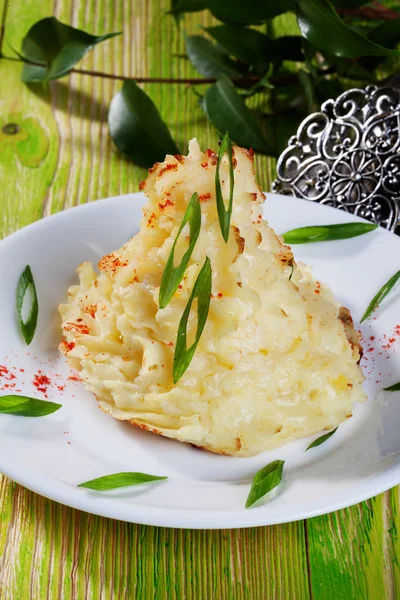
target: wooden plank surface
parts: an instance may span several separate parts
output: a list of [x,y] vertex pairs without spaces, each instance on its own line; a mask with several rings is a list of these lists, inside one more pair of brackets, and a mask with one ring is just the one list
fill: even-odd
[[[7,94],[0,97],[0,142],[2,150],[0,173],[2,188],[0,207],[3,217],[3,236],[45,215],[71,206],[105,197],[136,191],[140,180],[146,176],[146,171],[123,158],[114,147],[108,134],[107,115],[111,99],[120,88],[120,82],[97,76],[73,74],[67,79],[50,83],[49,90],[43,90],[40,84],[23,85],[20,80],[22,66],[20,62],[4,59],[0,62],[0,76]],[[167,84],[149,83],[143,87],[159,108],[181,150],[186,153],[188,139],[195,136],[203,146],[215,146],[215,132],[208,124],[193,92],[183,84]],[[261,185],[267,190],[270,186],[274,161],[258,155],[256,164]],[[2,126],[14,122],[20,129],[16,136],[1,132]]]
[[[176,599],[318,599],[394,599],[400,597],[399,547],[399,497],[397,488],[360,505],[312,520],[273,527],[230,531],[183,531],[133,525],[81,513],[40,497],[3,477],[0,486],[0,599],[10,600],[139,598]],[[21,63],[1,58],[0,131],[0,238],[49,213],[107,196],[135,191],[146,172],[124,159],[113,147],[108,134],[107,119],[108,105],[122,82],[103,77],[75,74],[51,84],[47,90],[20,83]],[[96,33],[124,29],[124,37],[106,42],[85,58],[81,68],[119,75],[169,79],[199,77],[186,60],[170,60],[170,53],[184,51],[173,20],[163,15],[170,2],[141,0],[87,1],[14,0],[11,4],[0,0],[0,14],[7,3],[3,54],[11,56],[8,43],[18,48],[25,32],[37,19],[53,14],[64,21]],[[159,108],[183,152],[188,139],[196,135],[202,145],[215,146],[215,135],[205,118],[192,91],[183,83],[146,83],[145,88]],[[274,160],[257,157],[258,177],[264,189],[269,189],[274,170]],[[210,24],[210,17],[205,13],[185,19],[185,28],[193,34],[199,24]],[[7,136],[1,130],[10,121],[21,128],[16,136]],[[279,30],[293,33],[293,20],[282,20]]]
[[0,491],[2,522],[0,532],[0,569],[1,579],[0,598],[5,600],[30,599],[107,599],[156,598],[161,600],[184,599],[256,599],[273,598],[285,600],[292,597],[301,600],[309,598],[306,551],[303,524],[299,523],[243,530],[197,531],[157,528],[124,523],[87,514],[65,507],[41,497],[3,478]]
[[330,600],[334,598],[375,599],[395,600],[400,597],[399,544],[398,536],[399,518],[399,489],[398,487],[360,504],[338,512],[308,520],[306,526],[310,579],[311,596],[320,600]]
[[79,68],[129,77],[199,78],[199,74],[187,60],[172,55],[185,53],[184,33],[193,34],[202,32],[200,27],[218,23],[207,11],[187,15],[179,33],[172,16],[166,14],[170,5],[170,0],[111,0],[107,3],[102,0],[91,0],[70,2],[63,0],[44,0],[40,3],[36,0],[16,0],[8,5],[3,51],[5,56],[15,56],[10,46],[19,50],[23,37],[33,23],[42,18],[53,15],[64,22],[94,34],[101,34],[112,31],[123,31],[123,35],[104,43],[82,60]]

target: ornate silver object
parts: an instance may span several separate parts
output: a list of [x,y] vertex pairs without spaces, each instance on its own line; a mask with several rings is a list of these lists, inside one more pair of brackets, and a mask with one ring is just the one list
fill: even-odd
[[298,197],[328,205],[359,215],[392,231],[400,226],[400,88],[368,86],[364,89],[352,89],[341,94],[337,99],[324,102],[320,112],[309,115],[298,128],[297,134],[290,139],[287,147],[277,161],[277,178],[271,187],[274,192]]

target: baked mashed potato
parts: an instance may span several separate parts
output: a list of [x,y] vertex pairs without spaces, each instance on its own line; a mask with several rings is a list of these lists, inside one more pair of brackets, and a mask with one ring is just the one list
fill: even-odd
[[[223,240],[216,211],[215,186],[216,155],[211,149],[203,153],[195,139],[189,143],[189,156],[170,156],[150,169],[148,179],[140,185],[147,197],[139,233],[118,250],[101,259],[98,274],[88,261],[78,267],[79,284],[69,288],[68,303],[60,305],[63,335],[60,349],[68,358],[70,366],[79,370],[83,385],[95,394],[101,409],[117,419],[129,421],[132,425],[221,454],[248,456],[279,446],[291,440],[333,428],[351,416],[355,402],[364,402],[363,377],[359,364],[361,348],[348,311],[340,307],[328,286],[313,279],[309,268],[294,262],[292,252],[262,218],[264,196],[256,182],[252,152],[234,146],[234,196],[230,235],[227,245]],[[172,375],[174,351],[179,323],[197,276],[206,256],[210,257],[212,268],[212,296],[206,325],[193,359],[181,379],[174,385]],[[159,287],[163,271],[193,192],[199,193],[202,216],[201,231],[182,282],[167,307],[159,310]],[[225,154],[220,170],[225,198],[229,196],[228,158]],[[176,249],[177,261],[186,249],[189,227],[187,223]],[[196,312],[192,309],[188,325],[188,346],[194,338],[197,322]]]

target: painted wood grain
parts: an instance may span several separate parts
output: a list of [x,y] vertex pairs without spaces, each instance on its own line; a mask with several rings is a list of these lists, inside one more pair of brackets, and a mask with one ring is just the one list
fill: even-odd
[[400,597],[399,542],[398,536],[399,518],[399,488],[397,487],[372,499],[350,508],[312,519],[306,522],[310,580],[310,587],[313,600],[349,599],[360,600],[375,599],[395,600]]
[[170,6],[169,0],[116,0],[108,2],[101,0],[91,0],[70,2],[65,0],[25,0],[11,2],[7,11],[4,44],[4,56],[15,56],[9,46],[20,49],[22,39],[32,24],[41,18],[53,15],[64,22],[94,34],[101,34],[112,31],[123,31],[123,35],[101,44],[81,61],[80,68],[129,77],[163,77],[167,78],[200,77],[188,60],[172,56],[184,53],[184,33],[200,33],[200,27],[218,23],[207,11],[187,15],[179,33],[173,17],[167,14]]
[[30,599],[96,600],[107,599],[153,599],[161,600],[198,599],[292,599],[301,600],[309,598],[304,530],[301,523],[245,530],[195,531],[138,526],[89,515],[63,506],[38,496],[3,478],[0,489],[2,522],[0,541],[1,598],[5,600]]
[[[117,81],[73,73],[68,80],[52,82],[45,91],[40,84],[23,85],[20,81],[21,63],[4,59],[0,62],[0,76],[8,95],[0,97],[0,147],[2,151],[0,174],[2,185],[0,200],[2,235],[6,235],[44,215],[88,201],[138,190],[139,181],[145,177],[146,172],[124,158],[115,148],[108,134],[107,115],[110,101],[121,85]],[[155,102],[183,153],[187,152],[187,140],[196,136],[203,146],[216,146],[216,137],[212,127],[208,124],[193,92],[182,84],[147,84],[144,89]],[[261,156],[256,159],[259,178],[264,188],[269,189],[272,172],[271,160]],[[14,135],[5,134],[1,128],[10,123],[16,124],[20,130]]]
[[[72,510],[38,496],[2,477],[0,481],[0,598],[5,600],[108,599],[274,599],[394,599],[400,597],[399,488],[352,508],[308,521],[274,527],[231,531],[185,531],[139,526],[105,519]],[[49,213],[102,197],[134,191],[146,172],[125,160],[113,147],[106,123],[109,103],[121,84],[105,78],[76,74],[50,85],[48,90],[20,83],[21,63],[4,59],[0,61],[0,182],[0,238]],[[0,16],[7,3],[3,52],[11,57],[10,44],[18,48],[25,32],[37,19],[53,14],[65,21],[94,33],[124,29],[124,36],[104,43],[82,61],[81,68],[128,76],[177,78],[199,76],[187,61],[170,58],[171,53],[181,53],[184,45],[172,19],[163,14],[170,4],[159,0],[74,1],[56,0],[0,0]],[[192,90],[181,84],[152,84],[144,87],[156,103],[183,152],[188,139],[196,135],[203,146],[215,146],[215,134],[206,121]],[[274,173],[274,160],[257,157],[258,179],[267,190]],[[183,26],[190,33],[212,22],[207,12],[186,17]],[[274,22],[280,33],[294,34],[296,26],[292,18],[285,17]],[[1,132],[4,125],[11,122],[18,125],[19,132],[12,137]]]

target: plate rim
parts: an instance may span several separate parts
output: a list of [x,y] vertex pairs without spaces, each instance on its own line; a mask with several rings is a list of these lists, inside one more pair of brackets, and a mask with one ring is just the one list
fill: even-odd
[[[119,514],[112,510],[113,499],[99,496],[94,497],[91,492],[78,488],[74,489],[70,484],[36,472],[31,475],[21,463],[7,461],[0,454],[0,472],[24,487],[49,499],[73,508],[100,516],[146,525],[190,529],[231,529],[264,526],[297,521],[330,513],[356,504],[381,493],[400,483],[400,464],[394,464],[377,474],[362,480],[357,486],[349,501],[344,498],[328,505],[324,500],[325,506],[303,508],[296,512],[295,516],[283,513],[279,518],[268,513],[268,503],[251,509],[231,510],[216,509],[200,511],[196,509],[177,509],[131,504],[118,504]],[[90,212],[100,205],[105,207],[118,202],[127,202],[136,197],[144,198],[140,191],[126,194],[118,195],[67,208],[38,220],[22,228],[0,240],[0,249],[12,240],[17,240],[26,234],[64,219],[71,211]],[[309,205],[310,201],[290,196],[265,192],[268,197],[281,198],[285,201],[289,198]],[[336,208],[316,203],[311,203],[325,210],[325,216],[339,213]],[[350,220],[369,223],[366,219],[340,210],[342,221],[345,214]],[[388,230],[378,228],[387,235],[394,236]],[[197,521],[201,513],[201,523]]]
[[[341,509],[348,508],[382,493],[397,485],[400,480],[394,473],[400,470],[400,465],[393,465],[388,469],[377,476],[373,477],[373,481],[384,479],[385,481],[372,489],[367,485],[368,479],[362,482],[362,491],[349,502],[345,500],[334,503],[327,509],[322,507],[317,510],[310,508],[297,513],[295,517],[288,515],[278,518],[268,518],[266,511],[268,503],[250,509],[232,510],[228,512],[223,510],[209,510],[202,512],[202,520],[200,524],[195,520],[200,511],[153,507],[144,507],[139,505],[127,504],[118,516],[112,509],[107,507],[108,502],[98,502],[99,509],[94,508],[92,492],[77,488],[71,495],[71,488],[67,483],[57,482],[58,486],[62,491],[58,493],[47,491],[47,487],[36,485],[30,478],[25,476],[24,468],[19,465],[14,471],[14,475],[2,467],[2,463],[0,458],[0,472],[12,480],[33,492],[58,503],[91,514],[116,520],[144,525],[173,528],[206,530],[210,529],[221,530],[267,526],[295,522],[331,513]],[[45,484],[51,484],[55,480],[45,475],[41,475],[39,480]],[[96,501],[106,499],[96,496]],[[389,472],[393,472],[393,477],[388,478]],[[63,491],[69,492],[70,496],[64,495]],[[80,499],[77,493],[83,492]],[[21,470],[23,475],[18,476]]]

